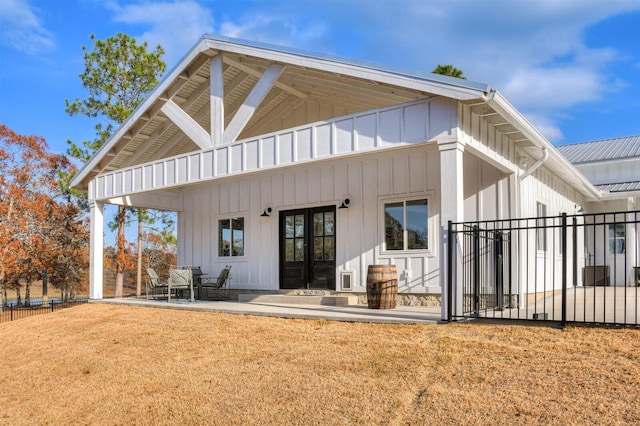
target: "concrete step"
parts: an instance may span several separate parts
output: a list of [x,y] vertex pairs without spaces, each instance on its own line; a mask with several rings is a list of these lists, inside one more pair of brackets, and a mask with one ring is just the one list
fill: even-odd
[[358,304],[358,300],[357,296],[318,295],[293,295],[271,294],[238,294],[238,302],[249,303],[282,304],[301,305],[314,305],[337,306],[349,306]]

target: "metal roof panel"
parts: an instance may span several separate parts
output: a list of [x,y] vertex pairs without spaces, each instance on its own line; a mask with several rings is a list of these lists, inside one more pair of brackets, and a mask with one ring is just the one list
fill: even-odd
[[607,139],[600,140],[560,146],[556,147],[572,164],[581,164],[602,161],[608,161],[640,157],[640,135],[631,136]]

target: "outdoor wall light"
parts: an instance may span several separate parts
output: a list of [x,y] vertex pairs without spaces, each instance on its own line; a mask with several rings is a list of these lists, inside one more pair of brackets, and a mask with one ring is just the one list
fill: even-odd
[[339,209],[345,209],[349,208],[350,204],[350,200],[351,199],[347,198],[342,201],[340,207],[339,205]]
[[266,207],[263,212],[260,216],[263,217],[270,217],[270,216],[272,212],[272,208],[270,207]]

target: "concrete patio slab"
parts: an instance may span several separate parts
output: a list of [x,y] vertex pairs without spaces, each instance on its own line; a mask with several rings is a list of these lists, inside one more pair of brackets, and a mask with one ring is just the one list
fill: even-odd
[[173,300],[169,302],[160,299],[154,300],[131,298],[123,298],[121,299],[110,299],[90,300],[91,303],[99,303],[170,309],[178,309],[194,311],[204,311],[244,315],[252,315],[284,318],[307,319],[320,319],[349,322],[387,323],[392,324],[432,324],[440,322],[440,307],[406,306],[399,306],[395,309],[368,309],[366,305],[342,306],[265,303],[245,303],[234,301],[202,301],[198,300],[192,303],[185,300]]

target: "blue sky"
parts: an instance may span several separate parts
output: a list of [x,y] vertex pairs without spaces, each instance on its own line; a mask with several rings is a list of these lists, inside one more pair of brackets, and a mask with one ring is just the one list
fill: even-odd
[[102,39],[121,31],[153,46],[160,44],[166,49],[165,59],[170,70],[205,32],[366,60],[423,72],[432,70],[438,64],[451,64],[463,70],[468,79],[489,84],[498,90],[554,144],[564,144],[640,133],[640,0],[449,0],[445,1],[413,0],[286,0],[279,1],[243,0],[167,0],[163,1],[83,0],[0,0],[0,121],[19,133],[43,136],[54,151],[66,151],[68,138],[77,142],[94,137],[94,121],[81,117],[70,117],[64,112],[66,99],[87,96],[78,76],[83,70],[81,45],[91,47],[90,33]]

